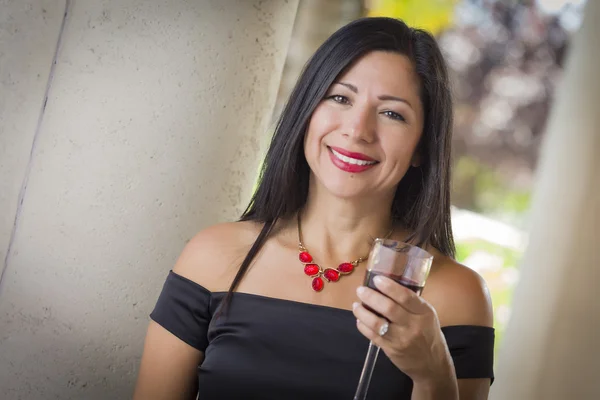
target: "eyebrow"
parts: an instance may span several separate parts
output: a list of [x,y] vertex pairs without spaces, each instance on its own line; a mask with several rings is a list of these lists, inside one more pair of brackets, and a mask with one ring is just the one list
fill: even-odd
[[[388,95],[382,95],[377,97],[379,100],[388,101],[388,100],[402,102],[406,104],[410,107],[412,108],[412,106],[408,100],[396,96]],[[338,84],[346,87],[355,93],[358,93],[358,88],[355,86],[349,83],[343,82],[334,82],[334,84]]]

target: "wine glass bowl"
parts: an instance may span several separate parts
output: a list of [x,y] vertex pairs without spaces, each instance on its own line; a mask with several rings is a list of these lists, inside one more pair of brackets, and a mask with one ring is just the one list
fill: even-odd
[[[378,275],[386,276],[401,285],[420,295],[425,285],[434,257],[426,251],[414,245],[390,239],[375,239],[368,259],[364,285],[378,291],[373,280]],[[362,400],[366,399],[368,388],[380,347],[370,342],[365,361],[358,385],[354,400]],[[364,307],[372,311],[368,306]]]

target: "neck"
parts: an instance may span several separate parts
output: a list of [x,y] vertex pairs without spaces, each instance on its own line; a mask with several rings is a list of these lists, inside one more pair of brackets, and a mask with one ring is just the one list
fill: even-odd
[[329,262],[347,262],[368,255],[373,238],[386,236],[392,227],[391,206],[393,199],[393,193],[387,196],[375,196],[349,200],[336,197],[311,183],[307,203],[300,216],[302,225],[303,243],[310,252],[318,259]]

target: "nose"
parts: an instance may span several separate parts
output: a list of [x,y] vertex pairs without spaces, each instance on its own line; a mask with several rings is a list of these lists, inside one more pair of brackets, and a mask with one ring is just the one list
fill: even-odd
[[375,138],[375,117],[369,107],[365,105],[363,106],[359,106],[355,105],[352,109],[351,113],[348,116],[348,124],[344,134],[347,137],[357,141],[369,143],[373,142]]

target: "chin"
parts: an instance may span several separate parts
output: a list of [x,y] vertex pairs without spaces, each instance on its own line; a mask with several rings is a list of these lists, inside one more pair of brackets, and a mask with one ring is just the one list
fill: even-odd
[[[357,179],[349,179],[347,180],[340,180],[325,182],[321,182],[327,192],[333,196],[341,199],[350,200],[354,198],[359,198],[363,197],[368,193],[372,193],[372,191],[360,182],[356,182]],[[353,182],[348,182],[350,180]]]

